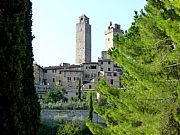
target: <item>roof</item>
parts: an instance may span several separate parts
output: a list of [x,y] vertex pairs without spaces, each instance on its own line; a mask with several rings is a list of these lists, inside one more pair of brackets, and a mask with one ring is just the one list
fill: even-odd
[[82,63],[82,65],[89,64],[98,64],[98,62],[89,62],[85,63]]

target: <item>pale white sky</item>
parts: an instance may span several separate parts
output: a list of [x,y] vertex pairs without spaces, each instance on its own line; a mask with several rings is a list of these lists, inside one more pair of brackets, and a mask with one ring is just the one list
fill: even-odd
[[104,39],[104,32],[106,31],[110,21],[114,24],[115,23],[120,24],[123,30],[127,30],[130,26],[133,20],[134,10],[139,11],[144,8],[145,4],[146,4],[146,0],[31,0],[33,4],[33,23],[32,30],[35,37],[33,41],[33,45],[34,61],[41,66],[56,66],[64,62],[74,64],[75,62],[76,33],[76,25],[79,21],[79,16],[85,13],[88,18],[89,16],[91,26],[92,50],[92,58],[91,58],[93,62],[97,61],[101,55],[101,51],[105,50]]

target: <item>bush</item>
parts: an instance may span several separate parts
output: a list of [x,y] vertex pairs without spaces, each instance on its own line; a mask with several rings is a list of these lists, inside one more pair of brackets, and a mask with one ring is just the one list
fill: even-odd
[[87,126],[84,125],[81,129],[78,125],[74,124],[66,124],[61,126],[60,126],[58,130],[57,135],[93,135],[90,131]]
[[37,135],[92,135],[92,134],[88,128],[85,124],[84,118],[83,116],[77,117],[78,116],[73,117],[72,122],[68,121],[68,116],[66,115],[56,115],[54,118],[54,120],[43,119],[41,123],[42,123],[41,127]]
[[57,134],[58,135],[80,135],[79,132],[80,132],[80,128],[76,125],[72,124],[66,124],[61,126],[60,126],[58,131]]
[[85,120],[83,116],[81,115],[80,117],[74,116],[72,120],[72,124],[77,125],[79,125],[81,129],[85,124]]
[[41,121],[41,128],[39,130],[37,135],[56,135],[56,134],[58,130],[59,124],[53,121],[54,120],[49,120],[45,119]]
[[54,116],[54,121],[55,121],[60,124],[64,124],[67,123],[68,119],[68,116],[66,115],[61,115],[57,114],[59,115]]
[[49,102],[50,103],[45,103],[41,102],[40,104],[42,109],[52,109],[67,110],[87,110],[88,108],[87,102],[83,101],[78,101],[74,102],[76,101],[72,101],[66,102],[59,101],[55,103]]

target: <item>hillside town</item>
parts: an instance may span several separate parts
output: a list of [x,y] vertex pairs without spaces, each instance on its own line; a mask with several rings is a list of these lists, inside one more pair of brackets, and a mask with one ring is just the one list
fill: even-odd
[[[34,68],[35,85],[38,93],[39,98],[43,98],[43,95],[47,92],[45,91],[49,90],[65,89],[67,97],[71,97],[76,96],[78,91],[78,87],[81,87],[81,92],[84,93],[90,90],[94,90],[96,85],[102,76],[106,81],[108,85],[118,88],[122,87],[121,86],[122,72],[122,68],[117,65],[114,61],[112,61],[108,55],[108,49],[114,46],[113,37],[114,35],[123,33],[121,29],[119,24],[115,24],[113,25],[111,21],[106,32],[105,30],[105,46],[106,50],[101,52],[101,57],[95,62],[91,61],[91,47],[91,26],[89,23],[89,18],[85,15],[79,16],[79,21],[76,25],[76,59],[75,57],[76,64],[62,63],[57,66],[42,67],[36,63],[33,64]],[[79,86],[79,82],[80,84],[82,86]]]

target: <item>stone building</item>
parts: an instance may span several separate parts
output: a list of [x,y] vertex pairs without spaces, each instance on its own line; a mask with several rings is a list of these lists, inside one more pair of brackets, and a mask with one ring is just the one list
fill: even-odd
[[94,88],[97,83],[99,79],[99,67],[98,62],[92,62],[88,63],[84,63],[81,65],[81,69],[83,72],[82,85],[83,83],[82,88],[82,89],[85,93],[86,92],[89,90],[94,89]]
[[121,80],[122,72],[122,68],[118,66],[115,62],[110,59],[108,55],[107,54],[105,58],[104,56],[104,52],[103,50],[101,58],[98,59],[98,62],[100,66],[99,69],[100,67],[100,73],[106,81],[108,85],[109,84],[111,86],[119,88],[121,87]]
[[43,96],[47,91],[47,90],[51,88],[49,87],[51,86],[47,85],[47,79],[46,79],[47,77],[45,75],[45,71],[46,71],[43,67],[39,66],[36,62],[34,65],[33,63],[34,75],[34,81],[35,87],[38,93],[39,98],[43,98]]
[[83,15],[79,17],[79,23],[76,24],[76,64],[88,63],[91,62],[91,25],[89,23],[89,18],[85,15]]
[[118,24],[112,25],[112,23],[108,26],[108,30],[105,33],[105,44],[106,50],[101,52],[101,57],[97,59],[99,60],[96,62],[91,62],[91,26],[89,23],[89,18],[85,15],[83,15],[79,17],[79,22],[76,26],[76,65],[71,65],[68,63],[62,63],[58,66],[54,66],[44,67],[44,68],[36,64],[34,64],[34,70],[35,82],[36,88],[40,97],[43,97],[43,94],[48,90],[46,89],[56,90],[65,89],[66,91],[67,96],[73,96],[77,95],[79,84],[79,79],[81,82],[81,88],[82,92],[87,92],[87,91],[95,89],[95,87],[101,77],[103,77],[109,85],[115,87],[120,88],[121,84],[122,68],[119,67],[115,62],[111,60],[107,52],[108,49],[114,46],[113,37],[115,34],[119,34],[123,33]]

